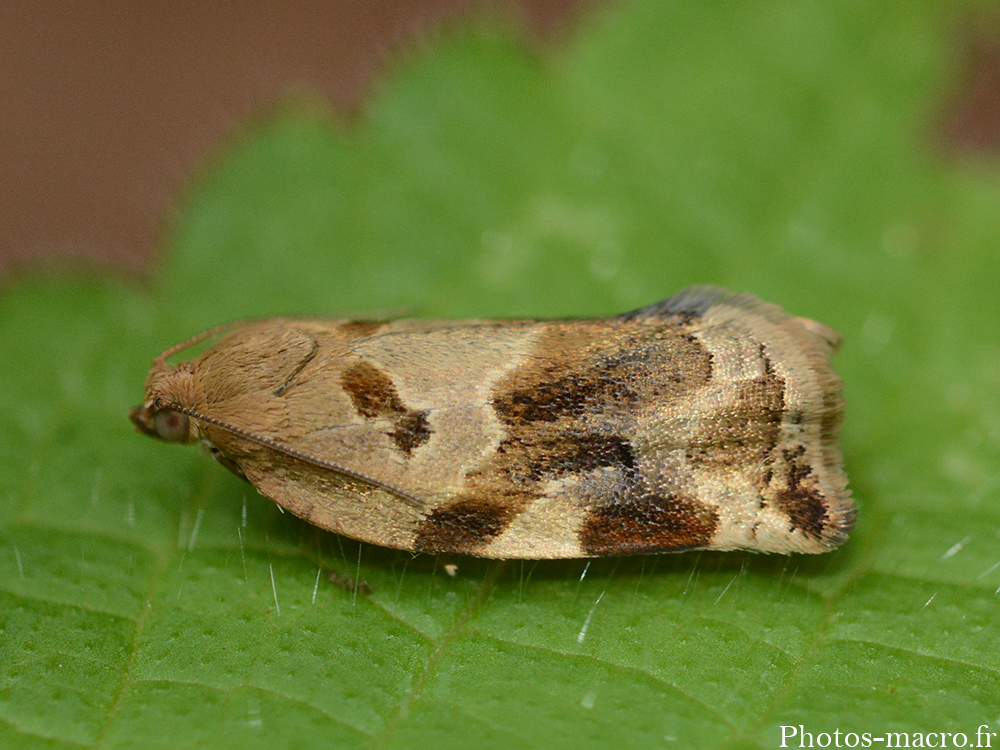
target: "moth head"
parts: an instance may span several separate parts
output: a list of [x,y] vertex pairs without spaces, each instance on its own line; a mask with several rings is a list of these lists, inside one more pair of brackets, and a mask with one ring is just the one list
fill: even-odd
[[138,431],[155,438],[170,442],[188,443],[199,439],[192,429],[191,421],[188,416],[180,412],[167,408],[162,408],[155,402],[133,408],[128,415]]
[[139,432],[168,442],[192,443],[200,439],[197,421],[187,415],[200,413],[195,363],[191,362],[182,362],[175,366],[167,363],[162,354],[154,362],[145,383],[145,403],[130,410],[129,417]]

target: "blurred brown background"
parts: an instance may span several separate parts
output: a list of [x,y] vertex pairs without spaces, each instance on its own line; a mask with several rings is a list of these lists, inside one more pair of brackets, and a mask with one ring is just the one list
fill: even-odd
[[0,281],[15,269],[46,261],[77,260],[128,273],[141,273],[152,255],[184,182],[240,122],[296,87],[305,87],[324,96],[346,116],[357,110],[373,75],[391,55],[470,13],[506,16],[544,43],[568,24],[584,0],[356,0],[219,3],[36,2],[5,0],[0,13]]
[[[373,75],[401,46],[416,45],[438,27],[471,12],[510,16],[541,43],[565,31],[588,0],[360,0],[218,3],[28,2],[5,0],[0,17],[0,281],[14,269],[46,261],[77,260],[128,273],[141,273],[152,255],[184,182],[241,121],[297,87],[308,87],[324,96],[346,116],[357,110]],[[994,24],[977,23],[959,42],[961,78],[941,120],[945,140],[965,148],[994,148],[1000,132],[1000,50]]]

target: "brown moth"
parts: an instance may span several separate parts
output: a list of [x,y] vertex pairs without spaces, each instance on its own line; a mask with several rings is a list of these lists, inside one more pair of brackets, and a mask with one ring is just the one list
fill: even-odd
[[842,416],[841,382],[828,361],[841,339],[836,332],[811,320],[789,316],[773,304],[714,288],[693,286],[662,302],[616,317],[585,320],[402,320],[387,322],[272,319],[235,325],[199,357],[172,366],[166,359],[214,331],[172,349],[155,359],[146,383],[145,403],[129,415],[140,432],[171,442],[203,442],[219,462],[287,510],[323,528],[371,543],[411,551],[530,559],[592,557],[701,549],[820,553],[842,544],[856,519],[837,439]]

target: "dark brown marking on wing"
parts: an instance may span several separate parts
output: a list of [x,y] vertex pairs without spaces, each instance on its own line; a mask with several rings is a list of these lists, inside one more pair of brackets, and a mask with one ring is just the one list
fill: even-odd
[[358,339],[368,337],[375,334],[388,324],[384,321],[351,320],[353,321],[345,321],[340,323],[340,331],[349,338],[354,339]]
[[719,522],[718,515],[714,509],[694,499],[668,493],[665,497],[649,495],[602,505],[589,512],[579,532],[579,538],[583,552],[590,556],[602,556],[644,554],[702,548],[710,544]]
[[386,433],[398,450],[409,458],[413,451],[427,442],[433,432],[429,422],[427,410],[408,410],[400,398],[392,380],[383,372],[369,363],[363,361],[354,364],[346,369],[341,379],[341,383],[359,414],[367,419],[387,419],[392,421],[394,428]]
[[295,383],[296,379],[310,362],[316,357],[319,351],[319,342],[313,337],[311,337],[311,346],[310,350],[298,364],[283,384],[273,391],[273,396],[278,397],[283,396]]
[[397,419],[395,429],[388,433],[398,449],[408,456],[416,449],[428,441],[433,431],[430,427],[427,416],[427,410],[406,412]]
[[603,476],[601,487],[615,487],[616,498],[602,497],[598,501],[644,496],[637,451],[630,441],[642,409],[653,403],[687,398],[711,381],[711,353],[693,336],[652,322],[615,320],[582,322],[574,325],[554,324],[546,328],[521,366],[510,371],[495,384],[490,402],[506,433],[491,457],[465,476],[470,493],[504,502],[513,519],[546,491],[548,482],[614,473],[619,477]]
[[785,486],[775,494],[774,506],[788,516],[791,526],[816,539],[821,538],[828,515],[826,503],[816,484],[812,467],[801,462],[805,452],[804,446],[800,446],[796,449],[784,450],[782,454],[788,467],[784,476]]
[[629,441],[619,436],[594,433],[585,433],[577,435],[571,435],[554,448],[549,459],[542,468],[540,478],[547,479],[573,474],[583,474],[604,467],[619,469],[626,477],[634,478],[636,474],[636,459],[634,451]]
[[501,422],[515,430],[530,429],[533,424],[599,419],[604,415],[627,412],[651,397],[662,399],[678,398],[705,384],[711,373],[711,355],[695,337],[659,326],[640,323],[618,322],[614,324],[595,324],[576,328],[554,325],[535,344],[536,353],[528,365],[514,369],[498,381],[490,401]]
[[618,436],[582,431],[559,432],[548,430],[505,438],[497,447],[497,458],[488,469],[493,468],[504,476],[507,482],[519,484],[556,479],[572,474],[583,474],[604,467],[619,469],[628,477],[634,477],[636,472],[636,458],[632,447],[628,440]]
[[564,368],[538,372],[538,379],[521,388],[509,391],[494,397],[493,406],[500,419],[509,425],[537,422],[554,422],[564,418],[577,419],[600,410],[615,402],[623,406],[634,404],[638,396],[636,392],[620,374],[608,368],[600,371],[567,375],[556,374]]
[[420,524],[414,537],[413,548],[417,551],[433,553],[475,554],[506,529],[514,515],[513,508],[505,504],[483,499],[466,499],[429,513]]
[[368,418],[394,416],[407,412],[391,379],[387,374],[366,361],[359,361],[348,367],[341,376],[341,385],[349,396],[357,412],[362,416]]

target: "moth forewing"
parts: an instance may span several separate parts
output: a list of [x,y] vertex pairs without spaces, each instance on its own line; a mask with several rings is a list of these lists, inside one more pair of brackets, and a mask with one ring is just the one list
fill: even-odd
[[273,319],[235,326],[195,359],[173,365],[158,357],[147,380],[145,404],[132,411],[132,420],[143,433],[180,442],[204,439],[218,460],[288,510],[321,527],[365,541],[406,550],[532,559],[637,554],[695,549],[743,549],[768,552],[824,552],[843,542],[855,519],[837,440],[842,410],[840,381],[828,360],[840,337],[824,325],[790,315],[751,296],[694,286],[658,304],[613,318],[573,321],[328,321]]

